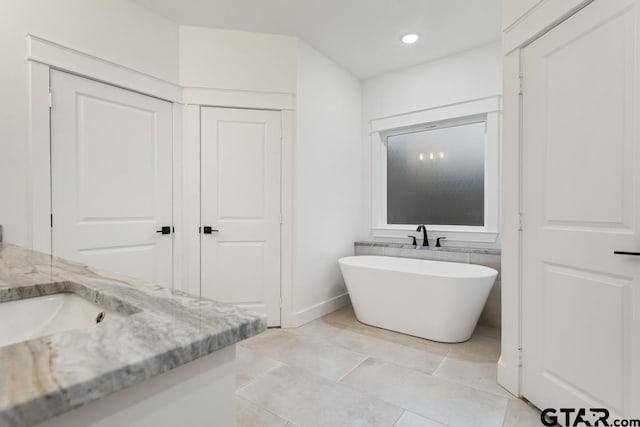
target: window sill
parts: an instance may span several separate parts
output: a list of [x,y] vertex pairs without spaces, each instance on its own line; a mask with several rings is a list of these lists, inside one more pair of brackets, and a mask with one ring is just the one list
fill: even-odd
[[[457,229],[435,226],[432,228],[428,228],[429,239],[434,240],[438,237],[445,237],[448,242],[461,242],[476,243],[495,244],[498,242],[499,234],[497,231],[492,231],[480,228],[470,227],[461,227]],[[398,227],[375,227],[371,229],[371,235],[373,238],[396,239],[406,239],[408,235],[414,235],[419,238],[423,235],[417,232],[415,228],[411,227],[400,226]]]
[[501,250],[496,248],[478,248],[456,247],[444,246],[440,247],[428,246],[430,247],[416,246],[408,244],[384,242],[372,241],[356,241],[354,246],[361,247],[374,247],[396,249],[408,249],[422,251],[445,252],[467,253],[471,254],[488,255],[501,255]]

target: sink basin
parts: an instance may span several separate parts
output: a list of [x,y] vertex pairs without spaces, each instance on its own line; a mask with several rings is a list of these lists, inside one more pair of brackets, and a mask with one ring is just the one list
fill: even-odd
[[0,347],[72,329],[78,329],[92,327],[125,316],[121,313],[107,310],[73,293],[65,292],[50,295],[23,299],[0,303]]

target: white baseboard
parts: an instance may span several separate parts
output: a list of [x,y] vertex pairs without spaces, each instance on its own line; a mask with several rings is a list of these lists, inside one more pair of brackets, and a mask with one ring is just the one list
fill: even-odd
[[282,328],[296,328],[337,310],[351,303],[348,293],[344,293],[337,296],[299,311],[292,313],[289,317],[288,315],[286,323],[283,318]]

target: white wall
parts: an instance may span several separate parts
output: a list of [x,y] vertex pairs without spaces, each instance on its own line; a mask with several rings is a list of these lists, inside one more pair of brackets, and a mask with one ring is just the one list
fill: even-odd
[[520,18],[535,7],[541,3],[541,0],[509,0],[502,2],[502,9],[503,29],[505,29],[512,25]]
[[502,77],[500,44],[496,43],[437,60],[369,79],[363,81],[363,117],[367,124],[370,120],[435,107],[501,94]]
[[297,39],[293,37],[187,26],[180,26],[180,85],[194,87],[265,92],[296,93],[296,53]]
[[323,311],[339,305],[347,299],[334,299],[346,293],[337,261],[341,256],[353,255],[353,242],[360,238],[359,227],[362,216],[361,193],[362,160],[361,153],[361,98],[360,81],[342,68],[301,40],[297,50],[297,133],[294,151],[294,234],[293,311],[299,321],[309,320]]
[[30,176],[28,136],[29,132],[27,67],[26,54],[26,34],[30,33],[47,39],[166,80],[178,81],[178,27],[167,20],[149,12],[127,0],[32,0],[10,1],[4,0],[0,3],[3,17],[0,27],[0,53],[2,60],[0,71],[0,166],[0,224],[4,224],[4,240],[25,246],[31,246]]
[[369,133],[371,120],[387,117],[498,95],[502,94],[502,60],[500,43],[492,44],[444,58],[365,80],[362,84],[363,134],[363,211],[364,215],[360,232],[369,235],[371,224],[371,141]]

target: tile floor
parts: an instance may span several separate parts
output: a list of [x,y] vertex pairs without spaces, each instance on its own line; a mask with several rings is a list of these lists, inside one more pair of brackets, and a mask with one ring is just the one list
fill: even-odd
[[237,377],[236,408],[239,427],[297,426],[301,427],[378,426],[412,427],[429,426],[465,426],[475,427],[492,426],[517,427],[540,426],[538,411],[514,397],[496,383],[496,363],[499,356],[499,331],[479,326],[471,340],[460,344],[441,344],[364,325],[356,320],[350,306],[296,329],[273,329],[237,345]]

